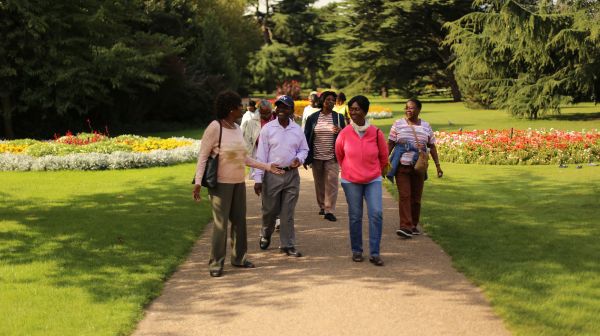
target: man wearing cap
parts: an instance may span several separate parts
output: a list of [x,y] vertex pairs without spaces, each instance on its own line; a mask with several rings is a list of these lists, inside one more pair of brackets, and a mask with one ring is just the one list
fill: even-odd
[[276,119],[266,124],[261,130],[258,143],[256,156],[257,160],[265,160],[273,163],[286,172],[282,175],[277,175],[261,170],[254,170],[254,176],[255,184],[254,188],[256,195],[262,195],[262,206],[263,220],[260,241],[260,248],[266,250],[270,244],[271,238],[274,228],[277,215],[279,215],[281,221],[280,230],[280,250],[289,256],[298,257],[303,255],[295,249],[294,214],[299,195],[300,179],[297,167],[302,165],[308,154],[309,149],[302,129],[292,120],[294,109],[294,102],[292,98],[284,95],[278,98],[275,104]]

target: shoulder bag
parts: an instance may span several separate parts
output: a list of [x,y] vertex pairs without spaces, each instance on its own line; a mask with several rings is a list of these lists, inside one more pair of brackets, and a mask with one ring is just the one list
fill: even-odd
[[[205,168],[201,183],[202,186],[208,188],[213,188],[217,186],[218,168],[219,154],[215,155],[216,156],[209,155],[207,159]],[[219,136],[219,145],[218,143],[219,152],[220,154],[220,150],[222,135],[222,125],[220,119],[219,122],[220,129]],[[192,184],[195,184],[195,175],[193,181],[192,179]]]
[[414,126],[407,120],[407,123],[411,128],[413,132],[417,146],[419,150],[418,154],[418,158],[415,164],[414,168],[417,173],[424,176],[428,168],[428,165],[429,155],[427,151],[422,149],[419,142]]

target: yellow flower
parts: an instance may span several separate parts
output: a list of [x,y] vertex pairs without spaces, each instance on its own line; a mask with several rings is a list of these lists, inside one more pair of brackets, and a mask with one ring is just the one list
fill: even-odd
[[141,142],[132,145],[133,151],[138,152],[147,152],[155,150],[169,150],[174,149],[180,147],[191,145],[193,142],[185,140],[170,139],[148,138]]
[[0,153],[7,153],[18,154],[23,153],[28,146],[26,145],[20,145],[8,144],[0,143]]

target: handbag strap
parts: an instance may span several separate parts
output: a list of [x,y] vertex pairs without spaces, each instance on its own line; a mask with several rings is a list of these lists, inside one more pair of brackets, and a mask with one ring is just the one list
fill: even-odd
[[418,147],[419,152],[422,152],[421,145],[419,141],[417,136],[416,131],[413,124],[412,125],[408,119],[405,119],[407,123],[411,128],[416,142]]
[[219,143],[218,147],[219,149],[219,153],[220,155],[220,150],[222,135],[222,131],[223,127],[221,121],[222,120],[218,120],[220,127],[219,139]]

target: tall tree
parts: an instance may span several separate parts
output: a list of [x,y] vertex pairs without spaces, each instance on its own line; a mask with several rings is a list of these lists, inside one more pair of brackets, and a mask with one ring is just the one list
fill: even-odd
[[142,8],[135,2],[94,1],[90,0],[52,2],[31,0],[27,1],[8,0],[0,2],[0,64],[0,93],[5,137],[12,138],[15,134],[13,127],[13,116],[20,114],[40,113],[35,119],[46,118],[56,113],[63,114],[72,111],[85,113],[95,106],[110,103],[112,90],[117,89],[143,87],[155,89],[164,78],[153,70],[166,55],[178,53],[181,49],[177,41],[160,34],[153,34],[132,30],[133,25],[142,23],[144,19]]
[[382,42],[384,38],[381,23],[384,0],[367,0],[363,1],[349,0],[337,5],[337,17],[330,19],[337,24],[337,30],[325,34],[324,39],[334,42],[329,59],[332,84],[337,87],[342,87],[350,91],[372,91],[382,87],[390,87],[385,75],[387,56]]
[[446,33],[443,27],[445,22],[456,20],[472,10],[469,1],[459,0],[425,0],[409,1],[405,0],[385,1],[374,0],[368,1],[349,0],[341,6],[340,29],[327,37],[340,42],[334,47],[331,60],[334,81],[348,82],[348,78],[352,78],[348,86],[352,88],[371,90],[380,90],[384,95],[389,88],[399,89],[407,94],[417,94],[428,84],[450,88],[455,101],[461,100],[461,94],[450,65],[453,59],[453,54],[448,46],[443,45]]
[[474,3],[480,10],[447,25],[449,29],[448,42],[458,57],[454,63],[459,81],[469,100],[506,109],[514,115],[535,118],[549,112],[560,113],[560,104],[583,100],[600,100],[600,4],[596,1],[523,1],[505,0],[487,1],[479,0]]
[[385,19],[383,23],[385,40],[384,48],[389,49],[392,54],[390,67],[394,69],[395,80],[391,79],[397,87],[408,93],[417,92],[429,84],[439,88],[450,88],[454,101],[461,101],[462,96],[454,75],[454,71],[450,66],[454,59],[454,55],[448,46],[443,44],[447,33],[443,27],[446,22],[453,21],[472,11],[471,1],[459,0],[403,0],[386,2],[383,15]]
[[28,136],[43,136],[68,129],[80,129],[86,117],[114,127],[125,124],[170,121],[179,122],[206,121],[210,116],[212,98],[217,91],[225,87],[240,88],[250,53],[258,49],[260,44],[260,32],[251,19],[244,16],[247,0],[146,0],[120,1],[98,0],[67,0],[58,2],[35,0],[0,0],[0,112],[3,137],[12,137],[17,133]]
[[[304,83],[309,87],[315,89],[320,83],[321,77],[319,76],[321,69],[327,66],[325,62],[325,55],[329,49],[329,43],[320,37],[328,23],[322,21],[320,10],[313,7],[314,0],[282,0],[273,4],[273,10],[271,34],[260,51],[254,54],[249,68],[254,80],[255,86],[264,91],[272,91],[276,82],[280,82],[281,79],[294,79]],[[260,21],[264,24],[265,18]]]

